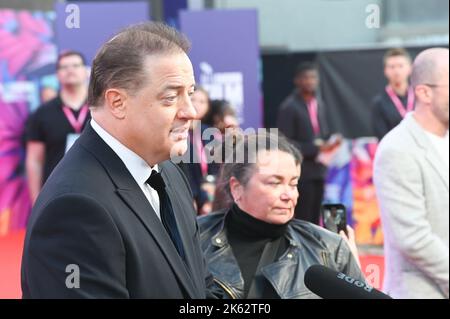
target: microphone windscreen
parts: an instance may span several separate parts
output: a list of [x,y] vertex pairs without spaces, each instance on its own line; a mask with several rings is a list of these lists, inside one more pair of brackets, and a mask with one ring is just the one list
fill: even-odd
[[304,281],[307,288],[317,295],[325,299],[392,299],[391,297],[383,293],[368,285],[363,281],[351,277],[321,265],[314,265],[307,269],[305,274]]

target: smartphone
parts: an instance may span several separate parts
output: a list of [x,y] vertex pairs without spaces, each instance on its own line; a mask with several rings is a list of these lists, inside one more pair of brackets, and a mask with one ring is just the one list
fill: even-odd
[[347,235],[346,207],[342,204],[323,204],[321,210],[323,222],[323,226],[327,229],[333,232],[338,233],[342,230]]

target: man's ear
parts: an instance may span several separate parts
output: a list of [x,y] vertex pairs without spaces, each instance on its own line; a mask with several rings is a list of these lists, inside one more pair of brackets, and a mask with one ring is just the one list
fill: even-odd
[[124,90],[111,88],[111,89],[106,90],[104,95],[105,99],[105,104],[106,108],[110,111],[113,116],[118,119],[122,119],[125,118],[127,109],[127,103],[128,95]]
[[415,95],[417,98],[417,99],[426,104],[427,104],[431,103],[432,97],[432,91],[427,86],[423,85],[417,85],[415,88]]

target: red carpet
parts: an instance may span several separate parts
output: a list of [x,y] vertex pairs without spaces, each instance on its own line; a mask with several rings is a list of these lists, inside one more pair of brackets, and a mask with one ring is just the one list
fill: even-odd
[[15,232],[3,237],[0,237],[0,299],[14,299],[21,298],[20,277],[20,270],[22,251],[25,231],[21,231],[19,232]]
[[377,289],[382,290],[382,286],[384,277],[384,256],[378,255],[360,255],[361,268],[366,278],[367,283],[371,285]]
[[[20,277],[20,270],[21,260],[25,231],[20,231],[8,235],[4,237],[0,237],[0,299],[8,299],[21,298]],[[383,256],[365,255],[367,256],[361,256],[361,265],[364,273],[369,284],[373,285],[375,288],[380,289],[383,281],[384,269],[384,260]]]

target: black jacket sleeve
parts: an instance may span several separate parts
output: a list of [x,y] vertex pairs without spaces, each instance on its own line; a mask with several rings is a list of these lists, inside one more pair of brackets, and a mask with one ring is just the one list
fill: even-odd
[[121,236],[114,222],[106,210],[95,200],[84,195],[72,194],[67,194],[50,201],[43,209],[30,230],[28,245],[24,252],[24,263],[22,267],[22,289],[24,293],[23,298],[128,298],[125,274],[125,250]]

